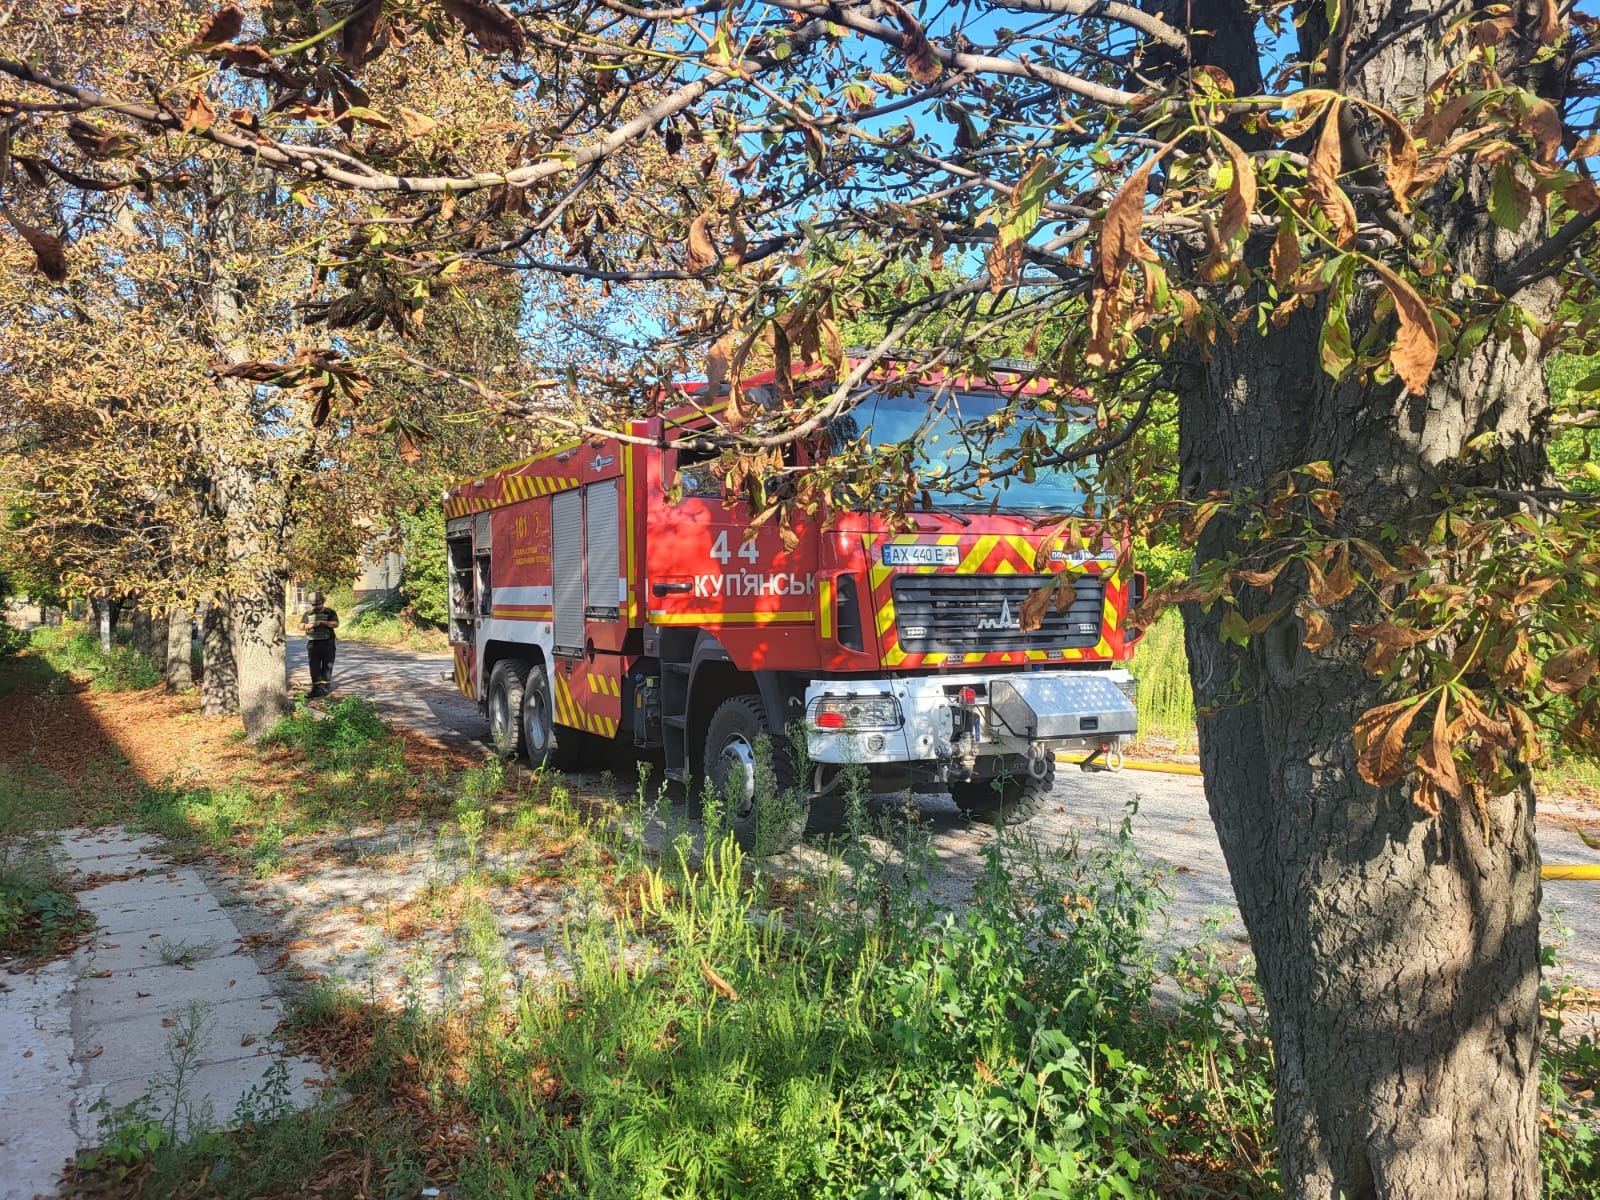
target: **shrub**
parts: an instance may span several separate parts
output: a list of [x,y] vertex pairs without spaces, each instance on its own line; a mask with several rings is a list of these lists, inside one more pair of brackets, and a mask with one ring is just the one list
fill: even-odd
[[643,957],[619,958],[618,945],[638,946],[638,927],[592,930],[577,942],[571,987],[555,995],[525,995],[511,1059],[495,1056],[495,1073],[549,1072],[562,1093],[547,1115],[505,1095],[482,1115],[486,1125],[518,1134],[496,1146],[511,1159],[484,1165],[483,1192],[496,1195],[532,1178],[563,1179],[567,1195],[970,1197],[1134,1195],[1154,1187],[1173,1139],[1167,1027],[1146,1017],[1156,973],[1144,936],[1162,901],[1155,878],[1136,860],[1127,828],[1097,846],[1049,850],[1014,837],[994,842],[979,898],[963,916],[941,911],[915,885],[916,861],[880,873],[862,859],[841,891],[825,883],[813,906],[780,915],[756,907],[766,885],[745,879],[745,860],[728,838],[694,871],[681,850],[672,870],[650,872],[641,891],[640,922],[659,934]]
[[11,624],[0,618],[0,660],[15,657],[30,645],[31,638],[30,633]]
[[294,746],[313,759],[346,757],[372,748],[388,740],[391,734],[371,703],[363,698],[351,696],[342,698],[328,705],[320,717],[303,704],[259,739],[258,746]]

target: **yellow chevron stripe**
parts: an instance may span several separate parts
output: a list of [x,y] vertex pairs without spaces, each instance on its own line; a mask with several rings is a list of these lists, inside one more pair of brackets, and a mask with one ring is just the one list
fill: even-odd
[[958,573],[975,573],[999,541],[999,535],[984,535],[979,539],[957,567]]
[[569,685],[563,675],[557,674],[557,716],[560,723],[570,726],[574,725],[574,704]]
[[892,599],[887,599],[877,613],[876,621],[877,631],[880,636],[893,626],[895,617],[895,607]]
[[819,581],[818,592],[819,623],[820,635],[824,638],[831,638],[833,634],[833,615],[834,611],[833,582],[831,578],[825,578]]

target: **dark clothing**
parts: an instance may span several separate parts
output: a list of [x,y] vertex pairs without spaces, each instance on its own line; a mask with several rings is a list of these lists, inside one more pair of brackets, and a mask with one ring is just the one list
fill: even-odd
[[308,662],[311,685],[310,695],[314,698],[328,693],[331,686],[331,674],[336,652],[336,634],[331,625],[314,625],[319,621],[335,624],[339,621],[336,611],[324,605],[309,610],[302,618],[302,627],[308,640]]
[[320,640],[309,640],[308,645],[308,657],[312,688],[326,693],[331,684],[331,675],[336,653],[336,642],[333,636]]
[[338,613],[327,606],[310,609],[302,618],[302,626],[309,641],[332,641],[336,635],[334,629],[327,626],[320,626],[304,629],[314,621],[338,622]]

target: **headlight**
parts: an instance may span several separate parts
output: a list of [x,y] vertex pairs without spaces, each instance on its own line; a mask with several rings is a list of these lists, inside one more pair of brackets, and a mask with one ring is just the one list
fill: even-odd
[[837,696],[825,695],[813,701],[810,712],[810,721],[816,728],[828,731],[894,729],[901,727],[902,717],[899,703],[893,696]]

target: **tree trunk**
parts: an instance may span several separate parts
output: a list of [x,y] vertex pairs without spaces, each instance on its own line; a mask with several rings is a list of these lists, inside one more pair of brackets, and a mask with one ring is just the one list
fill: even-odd
[[158,671],[164,673],[166,668],[168,648],[167,616],[158,610],[152,609],[146,612],[146,619],[148,626],[148,647],[146,655]]
[[[1351,728],[1363,712],[1392,697],[1362,667],[1365,645],[1347,627],[1378,618],[1368,590],[1329,610],[1340,639],[1315,654],[1303,648],[1301,623],[1287,615],[1240,649],[1220,637],[1226,603],[1184,613],[1207,797],[1255,953],[1276,1047],[1278,1137],[1285,1191],[1295,1197],[1533,1200],[1538,1194],[1539,864],[1531,789],[1491,801],[1482,817],[1466,802],[1452,802],[1434,819],[1411,803],[1409,784],[1375,790],[1358,776]],[[1425,398],[1404,396],[1398,384],[1333,383],[1318,363],[1319,312],[1269,333],[1218,339],[1181,408],[1181,485],[1191,498],[1219,489],[1272,491],[1276,475],[1311,462],[1330,461],[1343,500],[1335,534],[1380,542],[1384,523],[1424,538],[1447,482],[1522,488],[1544,475],[1542,422],[1548,399],[1538,350],[1522,361],[1492,337],[1466,358],[1441,363]],[[1484,177],[1467,178],[1467,200],[1438,219],[1461,270],[1486,279],[1535,239],[1483,227]],[[1207,525],[1195,550],[1198,564],[1261,549],[1230,515]],[[1298,568],[1284,574],[1271,597],[1241,587],[1239,611],[1248,618],[1289,603],[1306,582]],[[1505,452],[1469,466],[1466,442],[1492,429]],[[1370,294],[1351,306],[1354,336],[1372,321]],[[1538,295],[1519,298],[1541,316]]]
[[232,624],[226,601],[217,598],[206,604],[202,620],[201,714],[208,716],[227,716],[239,712],[239,683],[233,649]]
[[285,576],[274,574],[262,580],[262,587],[251,596],[233,596],[231,609],[234,655],[237,666],[240,710],[246,734],[253,740],[269,730],[293,710],[288,696],[285,656],[286,641],[285,622]]
[[100,648],[103,653],[110,653],[113,643],[113,630],[116,619],[111,600],[103,598],[94,598],[91,603],[91,619],[98,634]]
[[133,610],[130,621],[130,635],[132,647],[141,655],[149,656],[151,648],[151,631],[148,611],[141,607]]
[[[1227,603],[1184,608],[1207,798],[1255,954],[1276,1050],[1279,1164],[1286,1195],[1318,1200],[1426,1197],[1430,1200],[1531,1200],[1538,1195],[1539,863],[1531,788],[1488,802],[1485,813],[1450,799],[1434,818],[1412,804],[1410,784],[1374,789],[1359,776],[1351,730],[1363,712],[1393,697],[1363,667],[1365,644],[1348,625],[1377,619],[1371,593],[1364,587],[1328,611],[1338,637],[1316,653],[1303,647],[1304,628],[1291,612],[1240,647],[1220,636]],[[1440,362],[1426,397],[1404,395],[1399,383],[1335,382],[1322,369],[1318,340],[1328,298],[1264,333],[1251,321],[1215,339],[1180,390],[1180,486],[1190,499],[1215,491],[1271,493],[1281,472],[1327,460],[1343,500],[1333,537],[1356,536],[1380,545],[1386,522],[1414,539],[1427,537],[1442,484],[1460,483],[1515,488],[1544,480],[1548,401],[1540,347],[1521,358],[1493,335],[1464,357]],[[1392,108],[1412,103],[1464,52],[1460,37],[1441,55],[1423,31],[1379,47],[1398,10],[1387,0],[1345,0],[1341,35],[1330,36],[1321,6],[1309,5],[1300,32],[1305,60],[1322,59],[1325,73],[1307,81]],[[1487,216],[1490,174],[1482,167],[1456,169],[1420,213],[1425,232],[1441,238],[1457,275],[1493,281],[1548,234],[1538,206],[1515,233],[1497,228]],[[1246,28],[1236,36],[1196,39],[1196,58],[1248,81],[1258,52]],[[1196,565],[1261,550],[1226,512],[1206,525],[1196,548]],[[1291,603],[1308,583],[1303,569],[1290,568],[1269,596],[1241,584],[1234,597],[1247,620]],[[1231,29],[1238,0],[1194,0],[1185,10],[1197,31]],[[1354,344],[1372,327],[1375,281],[1363,272],[1349,315]],[[1515,298],[1539,320],[1552,315],[1554,287],[1538,284]],[[1498,434],[1498,451],[1475,463],[1464,446],[1488,430]],[[1261,266],[1267,250],[1255,240],[1248,253]],[[1536,6],[1522,5],[1521,19],[1532,29]]]
[[191,619],[189,611],[180,607],[169,610],[165,618],[165,663],[166,689],[170,692],[183,692],[193,686]]

